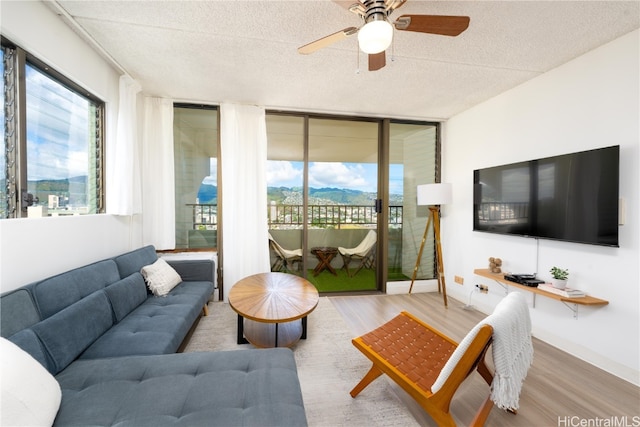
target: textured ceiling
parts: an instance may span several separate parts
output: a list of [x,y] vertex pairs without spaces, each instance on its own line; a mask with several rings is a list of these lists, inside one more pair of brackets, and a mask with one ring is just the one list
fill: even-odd
[[71,19],[70,24],[93,40],[124,70],[141,84],[145,93],[185,101],[218,104],[224,102],[256,104],[275,109],[416,119],[443,120],[556,67],[586,52],[640,27],[640,1],[409,1],[392,15],[392,20],[403,14],[465,15],[471,18],[469,29],[456,38],[395,30],[393,46],[387,51],[387,66],[380,71],[368,72],[365,54],[358,54],[356,35],[310,55],[297,54],[298,47],[349,26],[361,26],[360,18],[346,10],[343,4],[328,0],[284,1],[74,1],[58,0],[47,4]]

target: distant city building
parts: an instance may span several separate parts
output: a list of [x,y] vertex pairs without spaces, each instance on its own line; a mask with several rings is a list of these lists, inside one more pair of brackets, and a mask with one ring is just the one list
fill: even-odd
[[57,209],[59,206],[59,196],[53,195],[48,195],[48,208],[51,209]]

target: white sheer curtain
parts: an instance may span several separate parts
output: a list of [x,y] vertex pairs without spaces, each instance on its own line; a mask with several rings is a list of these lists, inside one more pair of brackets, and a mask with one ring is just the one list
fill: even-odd
[[175,249],[175,196],[173,130],[173,102],[168,99],[145,97],[144,102],[142,137],[142,205],[143,210],[142,223],[142,235],[143,245],[152,244],[158,249]]
[[116,129],[116,138],[111,140],[106,152],[106,172],[105,176],[106,184],[106,207],[107,213],[117,215],[129,215],[138,214],[142,212],[141,197],[141,174],[137,123],[138,119],[137,112],[137,96],[141,89],[140,85],[128,75],[122,75],[119,81],[119,102]]
[[245,276],[270,271],[268,243],[266,178],[267,144],[265,112],[263,108],[255,106],[228,104],[222,104],[220,108],[221,161],[222,175],[223,245],[222,249],[224,266],[224,300],[227,301],[229,291],[236,282]]

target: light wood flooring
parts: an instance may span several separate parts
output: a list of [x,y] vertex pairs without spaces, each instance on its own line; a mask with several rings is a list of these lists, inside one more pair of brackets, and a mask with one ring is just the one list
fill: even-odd
[[[534,338],[534,361],[525,380],[520,399],[520,407],[517,415],[511,414],[494,407],[487,421],[486,426],[557,426],[562,427],[585,426],[640,426],[640,388],[614,376],[541,341]],[[444,307],[441,294],[436,293],[422,293],[409,295],[331,296],[331,300],[346,322],[354,337],[373,329],[395,316],[402,310],[408,311],[445,333],[459,342],[475,324],[486,316],[481,312],[463,309],[464,304],[449,297],[449,309]],[[474,373],[462,385],[452,402],[451,411],[458,425],[463,426],[468,424],[490,389],[478,373]],[[402,390],[384,376],[375,381],[388,381],[398,396],[407,406],[412,414],[421,425],[430,426],[436,425],[430,417]],[[486,360],[491,363],[490,351]],[[361,394],[368,393],[366,388]]]

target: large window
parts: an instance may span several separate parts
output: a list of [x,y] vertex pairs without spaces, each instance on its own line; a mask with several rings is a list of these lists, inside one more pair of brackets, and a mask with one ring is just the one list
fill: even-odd
[[100,100],[17,47],[11,45],[3,39],[2,52],[3,98],[3,155],[0,164],[3,170],[0,214],[2,218],[91,214],[103,212],[103,118],[104,104]]

